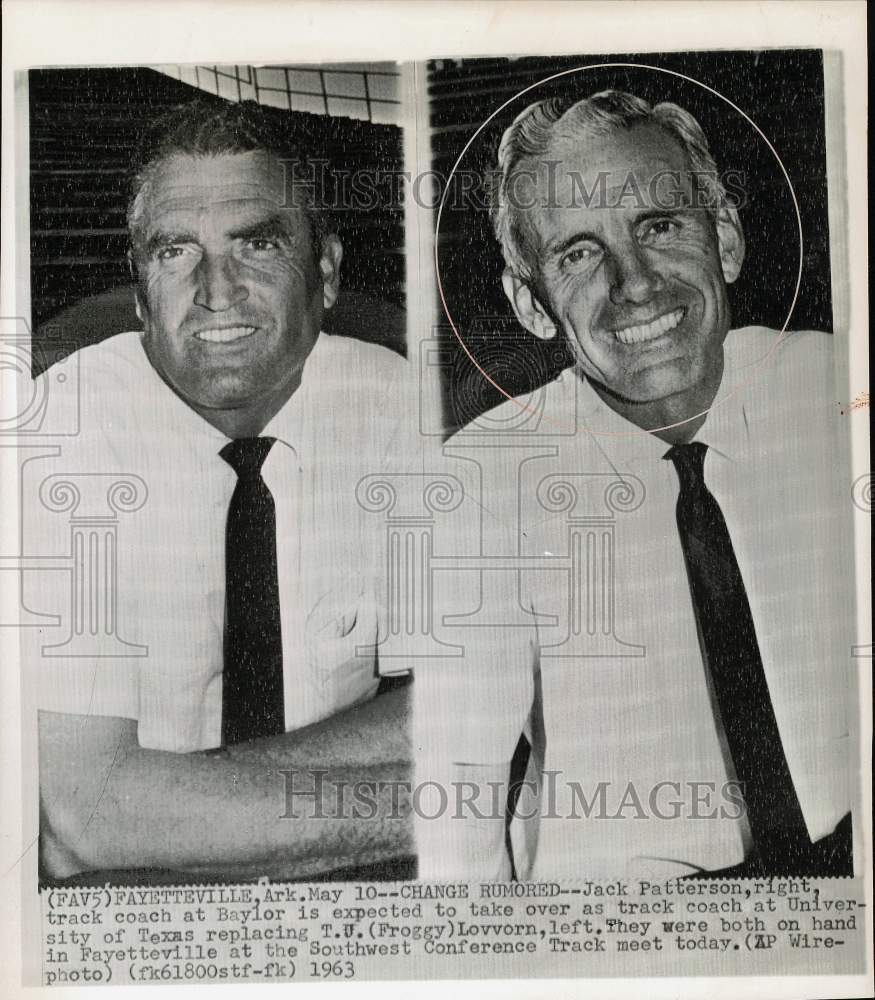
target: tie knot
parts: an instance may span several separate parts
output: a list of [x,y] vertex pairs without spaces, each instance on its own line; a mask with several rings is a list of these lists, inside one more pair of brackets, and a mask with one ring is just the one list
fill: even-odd
[[695,489],[701,489],[704,485],[704,461],[708,446],[700,442],[691,442],[691,443],[673,446],[663,457],[672,461],[676,469],[680,481],[681,493]]
[[260,477],[261,468],[268,454],[276,439],[271,437],[238,438],[232,441],[221,449],[220,455],[235,471],[240,479],[248,479]]

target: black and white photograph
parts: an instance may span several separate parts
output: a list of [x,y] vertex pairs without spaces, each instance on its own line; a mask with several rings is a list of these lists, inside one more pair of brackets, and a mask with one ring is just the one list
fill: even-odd
[[57,989],[269,986],[383,996],[850,997],[871,995],[871,491],[868,372],[866,7],[855,0],[815,2],[370,3],[9,1],[4,5],[2,269],[0,284],[0,637],[3,786],[0,992],[11,997]]
[[[22,485],[41,501],[22,514],[22,533],[56,554],[72,532],[70,570],[25,581],[23,605],[43,617],[38,654],[41,799],[40,872],[46,884],[147,884],[271,877],[353,879],[412,877],[412,852],[406,823],[325,821],[337,811],[336,784],[345,779],[401,780],[409,763],[406,680],[402,672],[382,677],[378,643],[386,629],[376,531],[356,502],[356,482],[397,462],[413,466],[415,387],[406,359],[403,207],[374,187],[371,206],[350,205],[347,178],[399,175],[402,152],[397,65],[36,70],[30,74],[32,339],[43,393],[63,410],[78,411],[78,426],[55,461],[33,463]],[[298,817],[298,797],[309,794],[313,808]]]
[[[521,877],[849,876],[853,874],[851,798],[856,758],[849,739],[854,585],[844,570],[853,560],[848,427],[836,404],[823,103],[823,54],[815,50],[592,58],[437,61],[430,67],[435,161],[454,165],[437,234],[436,266],[456,352],[444,394],[453,429],[462,407],[473,420],[448,439],[446,452],[478,470],[465,498],[485,537],[497,532],[488,554],[506,558],[506,571],[482,575],[472,633],[458,674],[436,666],[419,692],[425,706],[441,696],[445,712],[418,714],[427,751],[460,763],[458,780],[509,781],[512,765],[528,771],[516,786],[519,838],[507,849],[504,811],[494,815],[493,850],[461,847],[437,869],[492,877],[513,870]],[[472,810],[449,821],[457,836],[435,838],[443,852],[469,823],[473,843],[483,844],[485,819]],[[477,380],[503,403],[478,415],[465,388]],[[453,118],[485,123],[472,138],[451,126]],[[795,91],[792,122],[778,96],[790,83]],[[484,178],[484,206],[474,201],[472,178]]]

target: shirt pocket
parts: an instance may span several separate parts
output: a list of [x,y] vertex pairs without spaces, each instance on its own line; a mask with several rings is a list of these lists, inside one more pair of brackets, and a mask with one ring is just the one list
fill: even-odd
[[305,626],[305,653],[313,694],[321,704],[324,712],[334,712],[375,694],[379,682],[374,645],[377,640],[377,615],[375,603],[360,590],[355,593],[348,587],[324,595],[308,615]]

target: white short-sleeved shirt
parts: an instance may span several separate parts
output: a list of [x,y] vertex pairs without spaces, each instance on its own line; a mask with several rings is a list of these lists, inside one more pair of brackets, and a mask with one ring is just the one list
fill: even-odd
[[[61,456],[29,465],[23,495],[37,497],[40,483],[55,474],[83,485],[101,476],[140,477],[148,494],[140,509],[117,514],[116,637],[145,649],[145,655],[118,656],[118,644],[108,643],[106,657],[66,657],[63,637],[70,632],[71,574],[60,572],[26,573],[25,602],[33,610],[62,616],[57,628],[43,630],[37,664],[41,709],[137,719],[141,746],[180,752],[219,746],[221,735],[226,514],[238,477],[218,453],[229,439],[195,413],[161,380],[147,359],[138,333],[125,333],[78,352],[78,377],[65,390],[78,393],[81,430],[77,438],[63,443]],[[385,523],[355,500],[360,479],[411,463],[417,421],[414,382],[403,359],[384,348],[350,339],[321,334],[305,364],[301,385],[262,433],[277,438],[261,471],[275,502],[287,730],[306,726],[373,695],[381,679],[377,654],[366,651],[382,638],[383,617],[381,540]],[[43,554],[56,555],[70,551],[70,522],[65,516],[34,503],[23,511],[24,532]],[[404,670],[396,659],[386,672]]]
[[[540,428],[486,436],[463,432],[445,446],[461,477],[474,459],[481,468],[470,482],[469,516],[480,519],[484,550],[545,560],[541,569],[481,574],[479,605],[510,608],[515,627],[457,629],[453,637],[465,643],[465,660],[419,673],[415,697],[421,780],[476,780],[510,760],[521,731],[528,730],[533,747],[529,776],[541,784],[523,791],[523,805],[537,816],[513,831],[519,877],[668,877],[727,867],[743,860],[748,832],[739,808],[722,791],[733,772],[709,689],[675,516],[679,485],[666,443],[621,419],[571,370],[545,388]],[[847,695],[851,679],[854,615],[849,464],[842,416],[835,401],[831,337],[817,333],[795,333],[782,338],[760,327],[729,333],[721,392],[695,439],[708,444],[704,479],[723,510],[747,591],[782,742],[810,835],[814,840],[829,833],[851,806]],[[507,875],[501,825],[477,822],[419,822],[420,864],[424,877]],[[579,543],[583,608],[576,644],[568,645],[570,545]],[[518,404],[508,403],[494,411],[491,426],[520,425]],[[561,489],[550,479],[568,480],[579,495],[572,509]],[[613,508],[604,501],[609,485],[616,487]]]

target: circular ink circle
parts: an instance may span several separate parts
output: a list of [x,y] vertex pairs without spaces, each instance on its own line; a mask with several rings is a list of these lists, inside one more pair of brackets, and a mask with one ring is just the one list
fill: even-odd
[[[530,405],[510,393],[490,375],[478,361],[460,333],[447,302],[441,279],[439,255],[439,238],[442,215],[453,178],[467,153],[475,141],[494,119],[520,98],[534,90],[562,77],[594,70],[615,69],[649,70],[684,80],[697,86],[718,98],[739,114],[759,135],[777,162],[788,188],[795,212],[799,245],[797,276],[790,306],[777,338],[759,361],[751,367],[750,374],[721,394],[721,398],[704,410],[681,421],[659,427],[622,432],[597,430],[586,428],[587,433],[609,437],[623,437],[668,430],[704,416],[713,408],[725,403],[750,381],[754,373],[766,363],[783,340],[798,299],[802,279],[804,255],[802,219],[798,199],[788,172],[779,154],[772,143],[750,116],[731,100],[709,85],[686,74],[642,63],[606,62],[571,68],[548,76],[524,88],[500,105],[477,129],[467,142],[450,170],[438,207],[435,225],[434,263],[438,291],[443,309],[455,337],[464,353],[486,381],[522,411],[534,413]],[[540,419],[568,431],[562,422],[551,419],[549,414],[541,413]]]

